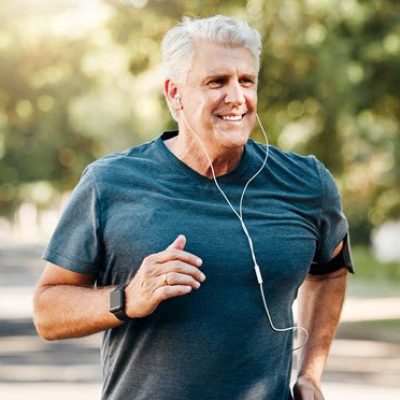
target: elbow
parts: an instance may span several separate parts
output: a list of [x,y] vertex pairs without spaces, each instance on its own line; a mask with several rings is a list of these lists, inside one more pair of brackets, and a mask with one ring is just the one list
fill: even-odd
[[45,290],[45,288],[38,288],[34,294],[33,305],[33,323],[35,327],[36,331],[41,338],[47,341],[53,341],[59,339],[55,333],[55,330],[50,317],[48,313],[49,306],[43,298],[43,293]]
[[46,341],[53,341],[58,339],[56,336],[51,333],[51,330],[47,329],[43,326],[40,324],[34,319],[34,324],[39,337]]
[[41,338],[46,341],[53,341],[59,339],[54,334],[51,328],[49,327],[41,320],[41,316],[37,313],[35,312],[33,317],[33,321],[36,331],[40,338]]

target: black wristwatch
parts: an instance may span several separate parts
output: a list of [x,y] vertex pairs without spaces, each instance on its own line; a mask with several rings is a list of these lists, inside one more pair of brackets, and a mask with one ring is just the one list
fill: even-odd
[[115,315],[116,317],[122,321],[126,321],[130,320],[130,319],[125,312],[125,287],[122,285],[118,286],[114,289],[114,290],[110,292],[109,303],[109,311]]

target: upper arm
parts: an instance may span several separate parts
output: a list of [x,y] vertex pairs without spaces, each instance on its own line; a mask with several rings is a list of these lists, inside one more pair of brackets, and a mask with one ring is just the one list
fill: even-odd
[[[320,275],[311,273],[307,273],[306,280],[317,281],[319,281],[338,277],[343,275],[347,275],[347,270],[346,265],[343,264],[343,268],[338,268],[336,271],[324,273]],[[342,240],[335,248],[331,256],[331,259],[335,258],[342,250],[344,245],[344,241]],[[314,263],[314,267],[318,268],[318,263]]]
[[349,229],[348,223],[343,211],[340,191],[331,173],[320,161],[317,160],[317,169],[319,174],[321,186],[321,199],[319,214],[317,224],[317,246],[313,261],[323,264],[333,259],[332,255],[337,249],[338,243],[343,240],[348,233]]
[[55,264],[47,263],[45,268],[39,281],[37,286],[38,290],[43,289],[47,287],[61,285],[86,286],[93,286],[97,275],[91,274],[86,274],[74,272],[61,267]]

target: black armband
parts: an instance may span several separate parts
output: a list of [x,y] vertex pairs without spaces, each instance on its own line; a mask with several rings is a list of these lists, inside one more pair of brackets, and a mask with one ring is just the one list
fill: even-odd
[[336,271],[343,268],[347,268],[348,271],[354,274],[355,270],[353,264],[349,234],[347,233],[343,240],[343,246],[340,252],[333,259],[328,262],[324,263],[313,262],[308,272],[313,275],[322,275]]

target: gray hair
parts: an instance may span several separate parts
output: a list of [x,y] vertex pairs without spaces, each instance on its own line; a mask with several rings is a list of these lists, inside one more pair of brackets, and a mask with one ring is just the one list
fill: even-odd
[[[172,80],[178,83],[184,83],[191,65],[195,49],[195,42],[203,40],[207,40],[231,47],[244,47],[250,52],[254,59],[256,71],[259,71],[259,61],[261,50],[261,37],[259,33],[256,29],[250,27],[247,22],[220,15],[207,18],[195,19],[184,17],[180,23],[169,30],[164,37],[161,44],[162,58],[162,68],[164,77]],[[170,108],[172,115],[175,119],[174,111]]]
[[190,67],[194,53],[194,45],[196,41],[204,40],[208,40],[228,46],[235,47],[243,47],[249,50],[255,61],[256,71],[259,71],[259,59],[261,51],[261,38],[259,32],[255,29],[250,27],[247,22],[220,15],[217,15],[212,17],[199,19],[191,19],[187,17],[183,18],[181,23],[170,29],[163,38],[161,46],[162,52],[162,67],[165,76],[179,83],[183,83]]

